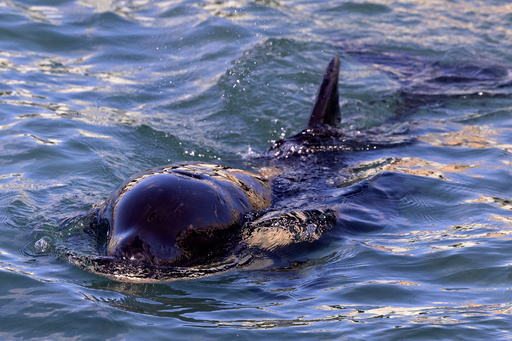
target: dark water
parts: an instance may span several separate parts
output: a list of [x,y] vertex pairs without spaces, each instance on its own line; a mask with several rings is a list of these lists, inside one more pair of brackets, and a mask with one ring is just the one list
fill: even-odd
[[[88,1],[0,2],[0,199],[0,339],[218,339],[222,338],[319,339],[511,339],[511,305],[512,163],[512,7],[507,1],[374,1],[370,2],[276,1]],[[124,179],[140,170],[173,162],[194,161],[221,163],[240,168],[255,164],[251,155],[263,151],[271,142],[300,131],[305,125],[327,59],[336,54],[341,58],[340,91],[344,130],[353,135],[388,143],[397,131],[416,139],[413,143],[369,150],[348,151],[340,156],[340,173],[331,174],[337,189],[327,201],[339,205],[342,219],[320,242],[292,252],[301,265],[271,270],[233,271],[213,277],[160,284],[119,283],[88,273],[62,260],[52,252],[70,233],[59,226],[67,219],[86,212],[109,195]],[[378,174],[367,192],[347,201],[343,189]]]

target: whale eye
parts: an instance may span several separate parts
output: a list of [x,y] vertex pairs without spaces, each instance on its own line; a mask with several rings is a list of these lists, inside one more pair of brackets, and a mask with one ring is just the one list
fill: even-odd
[[148,220],[148,222],[151,222],[156,219],[157,215],[156,211],[154,211],[149,215]]

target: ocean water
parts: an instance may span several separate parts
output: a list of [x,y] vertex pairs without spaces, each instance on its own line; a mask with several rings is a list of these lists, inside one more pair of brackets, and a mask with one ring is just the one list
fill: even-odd
[[[512,332],[512,29],[512,6],[506,0],[402,1],[117,1],[79,0],[75,1],[0,1],[0,338],[7,340],[136,340],[145,338],[182,340],[251,339],[399,340],[512,339]],[[55,250],[65,241],[77,249],[82,241],[69,239],[63,221],[85,213],[101,202],[131,174],[155,166],[192,161],[224,164],[242,169],[259,165],[257,155],[281,138],[293,135],[305,127],[325,65],[333,55],[341,56],[340,93],[343,131],[362,140],[378,141],[375,148],[350,150],[337,154],[344,181],[337,172],[330,178],[338,190],[327,200],[338,205],[340,220],[319,242],[296,248],[292,253],[298,262],[289,266],[256,270],[234,270],[211,277],[150,284],[117,282],[83,270],[63,260]],[[370,190],[354,198],[338,200],[343,190],[372,178]],[[409,143],[393,143],[398,135],[410,138]]]

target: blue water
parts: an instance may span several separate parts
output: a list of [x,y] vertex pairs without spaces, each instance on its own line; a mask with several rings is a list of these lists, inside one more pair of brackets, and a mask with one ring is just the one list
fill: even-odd
[[[408,339],[511,339],[512,278],[510,274],[512,221],[512,7],[507,1],[374,1],[366,2],[282,1],[80,1],[0,1],[0,338],[21,340],[156,339],[300,339],[385,340]],[[194,161],[220,163],[244,169],[258,163],[256,155],[278,139],[298,133],[305,125],[326,63],[333,54],[341,57],[340,97],[343,116],[342,129],[353,136],[379,141],[380,148],[339,153],[340,171],[330,178],[339,190],[329,201],[334,203],[344,189],[370,178],[375,180],[369,193],[339,203],[341,219],[319,242],[291,252],[301,262],[291,267],[261,270],[235,270],[212,277],[153,284],[118,283],[71,265],[54,252],[65,240],[78,250],[82,241],[69,238],[61,222],[84,213],[103,200],[129,176],[141,170],[175,162]],[[413,139],[412,143],[392,145],[396,131]]]

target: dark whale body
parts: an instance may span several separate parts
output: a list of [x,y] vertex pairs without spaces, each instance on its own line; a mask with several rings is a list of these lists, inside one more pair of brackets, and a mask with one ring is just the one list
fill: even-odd
[[269,181],[261,176],[244,171],[217,165],[201,164],[192,164],[157,168],[138,174],[130,179],[113,194],[98,212],[99,221],[108,225],[108,242],[106,246],[106,255],[128,260],[160,265],[188,266],[198,264],[222,255],[225,251],[221,246],[239,227],[244,213],[266,209],[270,204],[270,192]]
[[[320,208],[277,213],[272,208],[277,196],[272,189],[272,177],[218,165],[198,164],[186,164],[156,168],[137,174],[128,180],[98,208],[92,212],[87,231],[97,239],[99,258],[86,260],[68,255],[69,260],[82,267],[118,280],[135,281],[168,280],[181,277],[193,277],[193,269],[202,269],[200,275],[216,272],[215,267],[225,269],[230,267],[223,258],[237,250],[237,259],[233,264],[243,263],[242,256],[257,249],[272,250],[289,244],[314,241],[338,219],[334,210]],[[322,141],[344,136],[337,128],[341,120],[338,90],[339,58],[334,56],[328,64],[306,129],[295,136],[276,142],[264,155],[269,158],[278,161],[289,156],[313,153],[322,149]]]

